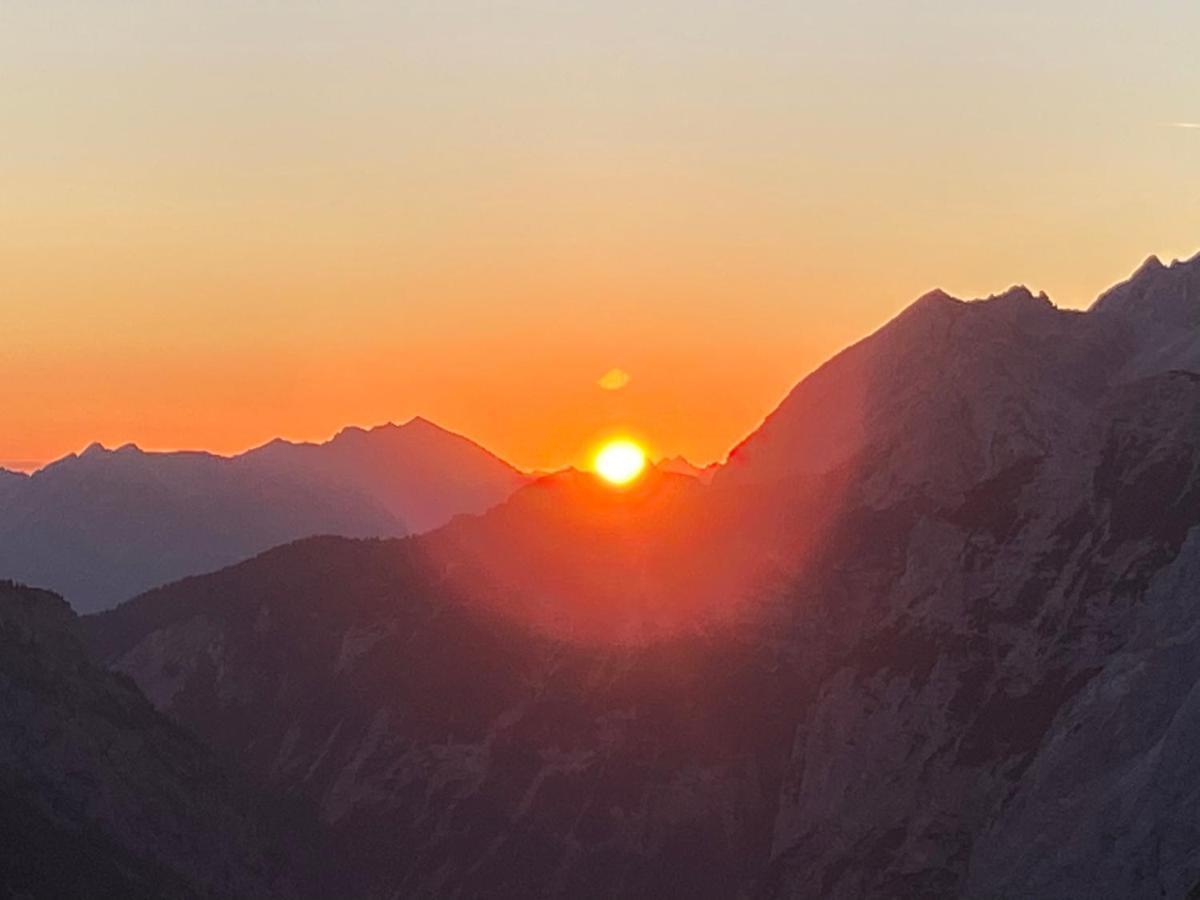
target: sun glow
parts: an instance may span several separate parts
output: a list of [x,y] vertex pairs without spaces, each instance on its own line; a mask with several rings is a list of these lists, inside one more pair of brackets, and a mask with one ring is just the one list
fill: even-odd
[[593,465],[594,471],[603,479],[615,485],[622,485],[630,483],[642,473],[646,464],[646,456],[644,450],[634,442],[626,439],[619,439],[605,444],[596,454]]

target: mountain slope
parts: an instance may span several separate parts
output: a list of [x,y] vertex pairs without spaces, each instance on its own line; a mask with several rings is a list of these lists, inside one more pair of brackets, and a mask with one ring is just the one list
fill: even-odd
[[[146,595],[90,622],[95,649],[145,687],[158,702],[268,783],[310,796],[352,855],[352,869],[372,874],[374,893],[387,896],[528,896],[553,890],[568,895],[730,894],[766,861],[770,774],[783,765],[787,741],[768,704],[761,711],[737,703],[744,690],[776,683],[770,659],[745,646],[681,638],[654,644],[654,652],[560,643],[456,595],[421,551],[421,540],[364,543],[325,537],[283,547],[236,567]],[[710,780],[721,788],[720,798],[693,797],[694,787]]]
[[[820,677],[815,700],[801,718],[774,834],[772,892],[786,896],[887,896],[904,895],[1152,897],[1184,895],[1200,877],[1196,843],[1174,823],[1192,821],[1199,797],[1189,789],[1165,794],[1154,785],[1198,783],[1200,760],[1162,750],[1193,717],[1191,695],[1200,685],[1200,670],[1182,662],[1200,625],[1191,579],[1200,563],[1195,529],[1200,520],[1200,377],[1178,373],[1131,385],[1098,411],[1090,453],[1047,456],[977,488],[961,506],[913,513],[905,526],[905,554],[886,585],[852,614],[843,604],[824,613],[841,617],[843,653]],[[824,605],[848,589],[838,576],[820,579],[809,589]]]
[[[0,780],[4,796],[0,822],[0,887],[10,896],[230,897],[307,895],[302,859],[271,838],[268,821],[260,818],[243,786],[224,774],[198,742],[156,712],[129,681],[90,665],[76,633],[76,620],[64,601],[50,593],[0,581]],[[306,830],[298,826],[291,840],[303,840]]]
[[130,445],[111,451],[94,444],[81,454],[69,456],[0,491],[0,575],[54,587],[83,612],[104,608],[157,584],[221,567],[295,538],[326,533],[360,537],[396,535],[442,523],[458,513],[479,512],[505,498],[523,482],[522,475],[475,444],[419,419],[402,426],[385,426],[369,431],[349,428],[324,445],[274,443],[231,459],[197,452],[148,453]]

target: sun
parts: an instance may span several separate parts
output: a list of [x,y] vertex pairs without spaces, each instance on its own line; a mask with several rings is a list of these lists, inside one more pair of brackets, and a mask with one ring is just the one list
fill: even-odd
[[601,447],[594,458],[593,467],[596,473],[605,480],[615,485],[622,485],[630,483],[640,475],[646,466],[646,455],[644,450],[630,439],[612,440]]

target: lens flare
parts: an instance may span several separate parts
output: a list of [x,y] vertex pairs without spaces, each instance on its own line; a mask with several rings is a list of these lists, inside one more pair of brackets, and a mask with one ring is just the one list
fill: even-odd
[[615,485],[622,485],[630,483],[642,473],[646,464],[646,456],[644,450],[633,441],[623,439],[612,441],[604,445],[596,454],[593,465],[594,471],[602,478]]

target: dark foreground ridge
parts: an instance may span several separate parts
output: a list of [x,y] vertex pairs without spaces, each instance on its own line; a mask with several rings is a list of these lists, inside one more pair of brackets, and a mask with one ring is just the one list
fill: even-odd
[[325,883],[308,851],[324,844],[303,805],[259,794],[240,776],[221,769],[205,746],[154,709],[130,680],[90,664],[77,633],[77,619],[60,596],[0,580],[0,891],[11,897],[114,897],[133,898],[301,896]]

